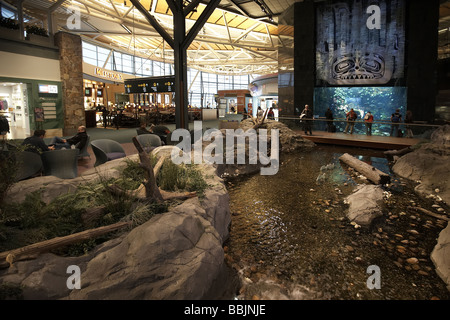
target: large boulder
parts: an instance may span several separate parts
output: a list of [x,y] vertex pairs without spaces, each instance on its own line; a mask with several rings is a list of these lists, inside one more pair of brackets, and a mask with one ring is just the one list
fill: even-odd
[[[21,285],[24,299],[151,299],[219,299],[234,291],[238,285],[234,278],[230,278],[230,272],[224,261],[223,243],[228,238],[231,219],[228,194],[221,178],[215,175],[215,168],[207,164],[199,166],[209,186],[202,197],[192,198],[172,208],[168,212],[157,215],[145,223],[114,239],[104,243],[88,254],[80,257],[62,257],[51,254],[43,254],[34,259],[23,261],[17,261],[7,269],[0,270],[0,282]],[[68,289],[67,282],[72,273],[68,273],[68,266],[78,266],[81,272],[81,289]],[[101,166],[94,171],[105,175],[124,165],[122,159],[114,164],[108,163],[108,171]],[[34,179],[35,189],[44,191],[58,180],[49,183],[48,178],[42,177],[41,185]]]
[[441,127],[433,132],[431,136],[431,141],[414,148],[415,150],[399,158],[394,164],[392,169],[394,173],[402,177],[415,181],[419,183],[415,190],[419,194],[425,197],[433,196],[450,204],[450,166],[448,165],[450,162],[450,125],[446,125]]
[[[276,160],[268,163],[270,164],[262,164],[261,159],[259,154],[256,155],[249,151],[249,141],[246,139],[243,146],[240,139],[236,139],[234,145],[234,159],[233,163],[227,163],[225,160],[223,164],[216,165],[218,174],[224,177],[235,177],[253,174],[261,172],[261,167],[271,168],[264,174],[274,174],[278,171],[279,165]],[[273,154],[271,148],[272,142],[271,129],[278,130],[279,137],[278,146],[278,156],[282,153],[288,153],[316,146],[312,141],[305,139],[298,133],[292,130],[284,123],[277,121],[266,119],[264,123],[256,130],[257,134],[259,129],[263,129],[267,130],[267,147],[265,156],[269,157]],[[242,129],[244,136],[250,130],[252,130],[255,125],[251,119],[245,119],[240,122],[238,129]],[[245,150],[245,164],[238,163],[237,157],[239,150]],[[226,137],[226,129],[221,129],[223,136]],[[202,144],[204,148],[211,142],[207,141]],[[258,152],[262,152],[258,143],[257,148]],[[235,134],[238,132],[235,128]]]
[[110,178],[118,178],[122,169],[126,166],[126,161],[131,160],[138,160],[138,155],[133,155],[124,158],[113,160],[99,166],[86,171],[78,177],[71,179],[63,179],[53,176],[40,176],[33,178],[20,181],[14,184],[8,191],[5,202],[12,203],[20,203],[24,201],[27,194],[34,192],[40,191],[42,200],[46,203],[51,202],[55,197],[75,191],[80,184],[84,184]]
[[431,254],[431,258],[436,268],[437,273],[447,285],[448,290],[450,291],[450,224],[447,224],[447,227],[441,231],[439,235],[437,244],[433,250]]
[[346,201],[349,205],[347,216],[350,221],[362,226],[369,227],[374,219],[383,215],[384,199],[384,194],[382,188],[377,185],[367,185],[363,184],[356,187],[353,193],[346,198]]

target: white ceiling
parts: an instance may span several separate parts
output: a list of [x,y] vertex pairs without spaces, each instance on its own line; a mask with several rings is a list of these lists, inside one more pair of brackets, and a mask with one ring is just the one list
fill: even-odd
[[[278,72],[278,46],[293,46],[293,29],[277,29],[278,18],[293,5],[296,0],[222,0],[188,49],[187,54],[189,67],[196,69],[219,74],[268,74]],[[50,12],[53,20],[53,31],[63,30],[81,35],[84,40],[154,60],[173,62],[173,51],[158,33],[132,4],[130,0],[23,0],[24,13],[35,19],[31,22],[46,26]],[[173,32],[173,17],[165,0],[138,0],[171,36]],[[439,33],[439,55],[443,57],[450,54],[450,1],[441,0],[439,30],[448,29]],[[73,13],[72,8],[79,8],[82,22],[79,29],[72,30],[68,28],[68,19]],[[186,30],[192,27],[209,0],[200,3],[195,13],[189,14],[186,18]],[[17,0],[0,0],[1,2],[16,6]]]
[[[221,0],[219,6],[215,10],[188,49],[187,54],[189,67],[196,69],[219,74],[270,74],[278,71],[278,64],[277,47],[293,41],[279,41],[280,37],[292,39],[293,35],[279,35],[277,24],[278,16],[289,8],[296,0]],[[105,45],[113,49],[135,54],[146,58],[168,62],[173,62],[173,51],[170,47],[129,0],[23,0],[24,13],[34,18],[34,22],[47,27],[48,15],[51,11],[54,32],[62,30],[78,34],[86,41]],[[165,0],[138,0],[165,29],[169,34],[173,35],[173,17]],[[209,1],[201,1],[197,8],[197,11],[186,16],[186,32],[190,29]],[[78,8],[82,22],[80,28],[68,29],[68,18],[74,14],[73,8]],[[16,0],[1,0],[15,6]]]

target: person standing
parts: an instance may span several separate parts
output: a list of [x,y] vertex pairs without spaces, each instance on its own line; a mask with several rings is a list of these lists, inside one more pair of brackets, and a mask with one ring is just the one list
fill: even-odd
[[275,119],[274,114],[273,108],[271,107],[268,112],[267,114],[267,118],[270,120],[274,120]]
[[366,134],[369,136],[373,135],[372,134],[372,130],[373,116],[370,111],[368,111],[364,118],[366,126]]
[[344,132],[346,135],[348,131],[348,129],[350,129],[350,134],[352,134],[354,130],[354,127],[356,119],[357,119],[357,115],[353,108],[351,108],[351,110],[346,114],[346,118],[347,122]]
[[402,116],[399,109],[396,109],[395,113],[392,114],[390,119],[392,124],[391,125],[390,136],[393,136],[398,137],[399,135],[399,128],[401,120],[402,120]]
[[325,113],[325,117],[327,122],[327,132],[335,132],[335,127],[333,123],[334,118],[333,115],[333,114],[330,108],[328,108]]
[[305,107],[300,116],[300,117],[303,121],[305,134],[306,136],[308,131],[312,136],[312,124],[313,112],[311,108],[306,103]]
[[[411,110],[407,110],[405,117],[405,124],[409,124],[413,123],[413,116]],[[409,138],[413,138],[412,126],[410,125],[406,125],[405,127],[406,133],[405,137]]]
[[260,118],[261,120],[264,115],[264,112],[260,106],[259,106],[257,110],[257,117],[258,121]]

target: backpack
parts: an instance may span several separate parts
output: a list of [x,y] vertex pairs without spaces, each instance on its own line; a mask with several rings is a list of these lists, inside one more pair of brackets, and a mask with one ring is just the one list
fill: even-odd
[[392,116],[392,122],[396,122],[394,123],[400,122],[400,115],[396,113],[395,112]]

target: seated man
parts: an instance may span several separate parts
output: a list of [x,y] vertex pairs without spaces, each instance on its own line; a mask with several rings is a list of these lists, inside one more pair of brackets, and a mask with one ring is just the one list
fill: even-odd
[[167,145],[167,135],[171,133],[170,128],[169,130],[166,126],[160,125],[156,125],[152,124],[150,127],[150,132],[155,134],[159,136],[164,145]]
[[146,125],[145,123],[141,123],[139,128],[137,129],[136,130],[138,135],[145,134],[152,134],[152,132],[148,130],[147,131]]
[[33,136],[28,137],[23,141],[22,145],[23,145],[27,146],[25,150],[26,151],[28,151],[40,154],[43,152],[52,150],[56,149],[52,146],[47,146],[43,140],[46,132],[45,130],[35,130]]
[[86,127],[84,126],[79,126],[78,129],[78,133],[74,136],[73,137],[68,139],[64,139],[59,137],[53,137],[51,142],[50,145],[55,147],[55,149],[70,149],[72,145],[75,145],[78,149],[82,150],[85,145],[86,145],[88,137],[86,131]]

